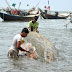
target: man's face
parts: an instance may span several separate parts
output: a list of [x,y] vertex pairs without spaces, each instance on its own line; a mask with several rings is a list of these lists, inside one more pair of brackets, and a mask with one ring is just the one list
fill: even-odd
[[27,35],[27,33],[23,32],[23,37],[26,37]]
[[34,19],[33,17],[33,21],[37,21]]

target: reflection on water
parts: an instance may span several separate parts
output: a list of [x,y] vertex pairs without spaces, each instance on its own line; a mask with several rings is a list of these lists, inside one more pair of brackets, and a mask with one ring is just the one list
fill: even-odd
[[28,23],[29,22],[2,22],[0,19],[0,71],[3,72],[21,72],[19,71],[24,72],[24,71],[27,72],[48,72],[46,71],[53,72],[71,72],[72,70],[72,24],[70,23],[67,28],[66,30],[66,27],[64,25],[68,23],[68,20],[46,20],[42,19],[40,20],[39,18],[38,22],[39,20],[39,32],[49,40],[53,43],[58,50],[59,51],[59,55],[57,59],[53,62],[49,63],[50,64],[40,61],[42,60],[37,59],[39,60],[35,60],[31,58],[25,57],[21,57],[17,59],[10,59],[7,57],[7,53],[10,46],[13,38],[16,34],[20,33],[23,27],[27,27]]

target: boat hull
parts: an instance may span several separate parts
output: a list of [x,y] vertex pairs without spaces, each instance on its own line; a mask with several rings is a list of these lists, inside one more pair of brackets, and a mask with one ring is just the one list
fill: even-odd
[[8,14],[2,13],[0,11],[0,17],[5,21],[28,21],[33,20],[31,19],[35,16],[34,15],[30,17],[31,16],[17,16]]
[[62,17],[54,16],[46,14],[41,14],[41,16],[45,19],[66,19],[68,17]]
[[48,14],[45,12],[44,12],[40,9],[39,9],[41,13],[41,16],[45,19],[65,19],[69,16],[63,16],[61,17],[56,14]]

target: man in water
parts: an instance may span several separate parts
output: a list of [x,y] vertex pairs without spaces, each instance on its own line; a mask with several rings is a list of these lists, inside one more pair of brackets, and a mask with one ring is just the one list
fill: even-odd
[[67,27],[68,24],[69,26],[69,23],[72,23],[72,16],[70,12],[69,19],[70,20],[66,25],[66,29]]
[[35,16],[32,21],[29,22],[28,27],[29,31],[37,31],[37,29],[39,25],[39,23],[37,21],[38,17],[36,16]]
[[21,47],[22,39],[22,37],[26,37],[29,32],[27,28],[23,28],[20,34],[17,34],[13,39],[12,44],[9,50],[8,55],[8,56],[12,58],[17,57],[18,57],[19,51],[20,50],[21,51],[30,52],[26,50]]

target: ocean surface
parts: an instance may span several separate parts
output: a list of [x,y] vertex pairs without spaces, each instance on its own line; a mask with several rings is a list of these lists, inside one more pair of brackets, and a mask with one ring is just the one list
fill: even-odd
[[43,19],[39,18],[38,20],[39,24],[39,28],[38,29],[40,34],[41,34],[47,38],[48,40],[52,42],[54,46],[58,49],[59,55],[56,60],[50,63],[43,62],[40,60],[36,60],[31,58],[25,57],[20,57],[17,59],[11,59],[7,57],[7,54],[9,49],[11,45],[12,40],[15,35],[20,33],[23,28],[28,26],[28,22],[3,22],[1,18],[0,21],[0,72],[72,72],[72,24],[70,23],[67,28],[64,25],[68,23],[70,21],[67,19],[50,19],[52,20],[47,19]]

